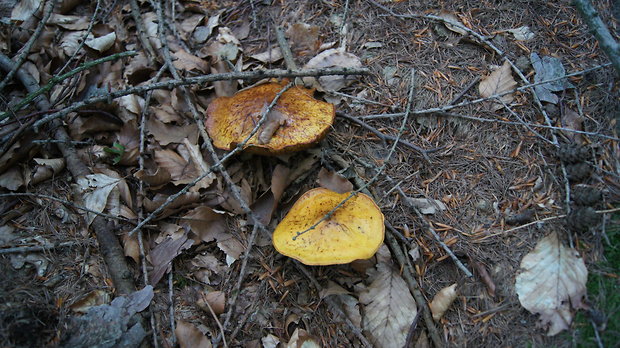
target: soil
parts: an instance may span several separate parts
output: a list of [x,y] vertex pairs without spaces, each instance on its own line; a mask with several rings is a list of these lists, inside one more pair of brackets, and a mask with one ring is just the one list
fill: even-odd
[[[618,76],[609,65],[567,79],[575,87],[556,92],[558,104],[537,103],[531,89],[517,90],[508,106],[471,102],[480,97],[477,84],[509,58],[530,82],[535,78],[529,54],[559,58],[568,74],[601,65],[609,61],[569,1],[438,1],[431,4],[418,1],[380,2],[394,13],[432,15],[449,13],[484,38],[484,42],[428,18],[399,18],[369,1],[187,1],[173,2],[178,31],[168,37],[171,52],[183,49],[215,67],[205,50],[216,35],[201,43],[181,29],[194,15],[204,15],[202,26],[219,12],[219,28],[228,27],[235,36],[249,28],[249,34],[239,40],[244,60],[235,63],[242,70],[285,68],[284,60],[264,64],[248,57],[277,47],[275,25],[288,29],[295,22],[318,27],[318,37],[310,47],[288,35],[295,61],[301,67],[317,54],[319,46],[340,43],[342,22],[346,23],[346,47],[371,71],[335,94],[316,92],[315,97],[337,103],[337,117],[327,137],[311,149],[285,156],[236,155],[224,166],[252,208],[274,186],[277,165],[300,173],[285,189],[266,229],[271,232],[301,194],[316,186],[320,168],[337,171],[355,185],[372,180],[382,166],[386,168],[367,189],[396,233],[404,252],[418,255],[407,260],[427,304],[440,289],[457,282],[458,298],[436,325],[444,345],[458,347],[595,346],[595,340],[582,334],[590,322],[575,322],[567,332],[549,337],[536,316],[521,306],[514,287],[521,259],[545,236],[556,231],[564,244],[575,248],[589,267],[605,259],[606,232],[618,227],[618,214],[600,213],[617,209],[620,198],[620,161],[618,141]],[[188,230],[187,213],[204,204],[213,209],[236,247],[214,237],[173,253],[171,267],[155,285],[155,296],[145,313],[148,345],[155,337],[164,348],[183,341],[186,334],[174,331],[171,323],[190,323],[211,341],[220,335],[224,323],[228,347],[268,347],[264,340],[271,335],[286,343],[297,328],[306,329],[322,347],[362,347],[360,339],[315,286],[330,290],[333,281],[358,300],[359,289],[370,285],[368,265],[300,266],[298,262],[277,253],[263,231],[251,245],[252,221],[227,188],[220,172],[211,185],[195,191],[197,197],[157,216],[141,230],[149,273],[155,264],[152,251],[166,239]],[[74,179],[66,169],[43,182],[0,191],[33,194],[29,196],[1,197],[2,225],[12,228],[13,239],[1,248],[54,244],[58,245],[42,252],[0,253],[0,347],[58,346],[82,302],[116,297],[115,288],[92,231],[85,224],[79,208],[45,198],[46,194],[78,205]],[[119,164],[108,154],[93,155],[93,144],[109,148],[123,136],[122,105],[102,103],[65,116],[64,123],[83,154],[82,160],[93,170],[113,170],[127,182],[127,196],[112,227],[128,256],[131,280],[139,290],[146,285],[137,240],[125,236],[151,211],[143,202],[178,192],[183,185],[168,183],[158,188],[142,186],[135,174],[139,169],[137,157]],[[55,92],[53,109],[60,110],[86,97],[89,83],[107,93],[105,84],[120,89],[136,84],[149,85],[165,61],[160,56],[128,80],[126,66],[110,63],[78,75]],[[130,49],[144,52],[127,4],[104,1],[93,28],[98,35],[113,27],[120,39],[105,53],[81,47],[76,64]],[[41,86],[69,57],[59,53],[66,29],[48,25],[41,45],[28,56],[28,63],[41,70]],[[53,142],[36,146],[8,167],[34,168],[34,158],[62,156]],[[177,87],[167,102],[182,116],[169,123],[175,127],[196,124]],[[13,39],[1,52],[12,58],[25,43],[18,26],[3,26],[3,38]],[[201,114],[218,90],[208,84],[189,86]],[[205,293],[221,291],[228,301],[216,315],[199,303]],[[421,216],[407,199],[439,200],[446,207]],[[616,35],[620,27],[612,12],[612,0],[596,2],[601,16]],[[158,135],[147,134],[146,162],[154,163],[155,151],[179,147],[162,144]],[[27,95],[17,82],[4,89],[3,109]],[[422,317],[413,328],[409,346],[422,346],[427,327]],[[429,224],[461,263],[475,275],[467,277],[428,230]],[[92,20],[95,2],[76,6],[66,13]],[[379,138],[372,129],[430,151],[425,154],[401,143],[391,152],[392,140]],[[535,37],[519,41],[506,30],[527,26]],[[157,12],[148,1],[139,8],[148,30],[157,30],[146,14]],[[97,116],[106,126],[76,126],[77,119]],[[32,104],[18,115],[26,120],[41,116]],[[47,129],[37,135],[26,132],[21,139],[44,140],[53,133]],[[589,305],[612,321],[618,316],[590,300]],[[152,116],[165,98],[153,97],[145,113]],[[412,83],[413,100],[406,124],[402,125]],[[414,112],[460,103],[458,108],[425,113]],[[16,269],[15,257],[37,256]],[[401,275],[407,272],[393,255],[393,269]],[[371,127],[362,127],[343,116],[355,117]],[[239,89],[253,85],[258,79],[240,82]],[[3,138],[14,130],[0,124]],[[187,78],[201,72],[179,69]],[[617,337],[618,332],[600,331],[603,336]],[[242,253],[251,250],[245,269]],[[617,287],[618,271],[609,272]],[[519,86],[526,84],[512,73]],[[206,162],[213,164],[203,147]],[[165,69],[163,79],[173,78]],[[166,16],[173,16],[167,3]]]

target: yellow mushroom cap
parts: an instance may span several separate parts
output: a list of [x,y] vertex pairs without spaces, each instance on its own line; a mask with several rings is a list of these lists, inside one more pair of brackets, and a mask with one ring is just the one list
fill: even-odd
[[[301,87],[292,87],[282,94],[270,113],[279,120],[277,125],[266,123],[258,131],[246,144],[246,149],[250,152],[267,155],[273,155],[287,153],[304,149],[311,146],[324,138],[333,122],[335,115],[335,108],[333,104],[313,99],[314,90]],[[207,110],[207,117],[205,123],[206,129],[215,147],[225,150],[231,150],[248,136],[260,120],[262,113],[287,83],[285,81],[281,83],[266,83],[241,91],[230,97],[220,97],[211,102]],[[268,126],[273,128],[269,135],[260,137]]]
[[379,208],[369,196],[359,193],[334,212],[331,218],[320,223],[315,228],[304,233],[293,240],[297,233],[305,230],[312,226],[347,197],[349,193],[340,194],[324,188],[315,188],[303,194],[276,228],[273,234],[273,244],[277,251],[284,255],[295,259],[307,265],[320,265],[343,264],[360,259],[367,259],[373,256],[382,244],[384,237],[384,217]]

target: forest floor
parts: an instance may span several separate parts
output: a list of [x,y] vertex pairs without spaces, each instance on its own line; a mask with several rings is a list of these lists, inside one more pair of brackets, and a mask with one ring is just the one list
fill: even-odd
[[[88,346],[108,340],[111,348],[122,340],[162,347],[302,347],[399,347],[455,346],[462,347],[618,347],[620,343],[620,140],[618,76],[570,1],[329,1],[74,1],[6,0],[0,9],[0,106],[0,347]],[[343,205],[342,212],[364,193],[373,199],[385,218],[385,243],[371,259],[310,267],[279,253],[272,244],[272,233],[303,193],[317,187],[358,194]],[[294,122],[283,110],[309,96],[335,105],[335,118],[327,133],[291,151],[265,154],[264,146],[284,138]],[[292,81],[289,91],[267,97],[245,93],[259,108],[216,129],[216,105],[240,90],[267,83],[266,72],[271,72],[278,90]],[[620,32],[620,5],[608,0],[597,2],[598,12],[617,39]],[[211,140],[238,127],[258,133],[248,141]],[[313,69],[348,68],[339,78],[293,78],[291,71],[318,77]],[[345,229],[338,210],[298,240],[329,224]],[[363,230],[371,213],[354,207],[355,220]],[[332,232],[340,241],[361,244],[354,232]],[[303,103],[304,122],[319,119],[312,106]],[[341,258],[347,243],[335,241],[330,247]],[[325,250],[305,244],[303,252],[322,256]],[[288,46],[298,70],[282,57]],[[127,334],[133,324],[144,332]],[[308,216],[317,208],[311,205],[304,209]],[[275,95],[283,101],[268,107]],[[436,295],[432,314],[427,310]],[[28,98],[37,89],[42,96]]]

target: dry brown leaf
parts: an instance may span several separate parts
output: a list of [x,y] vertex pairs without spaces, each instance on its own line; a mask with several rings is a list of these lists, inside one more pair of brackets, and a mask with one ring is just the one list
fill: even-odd
[[442,317],[457,297],[456,287],[457,285],[456,283],[451,285],[440,290],[433,298],[433,299],[429,305],[434,320],[437,321]]
[[141,50],[137,55],[131,57],[129,61],[124,68],[123,74],[131,85],[136,85],[141,82],[148,80],[150,76],[155,70],[152,66],[152,61],[151,63]]
[[192,232],[203,242],[209,242],[214,240],[221,234],[226,232],[226,222],[223,214],[218,213],[209,207],[205,206],[200,206],[195,208],[182,217],[182,221],[188,224]]
[[162,242],[154,248],[153,248],[149,254],[150,263],[151,263],[153,267],[150,273],[150,278],[151,285],[155,286],[167,271],[169,271],[171,261],[184,250],[189,248],[193,245],[193,241],[187,237],[187,232],[179,238],[175,239],[169,236]]
[[116,40],[116,33],[112,32],[105,35],[95,38],[89,38],[85,41],[85,45],[99,52],[104,52],[111,48],[114,44]]
[[137,235],[130,236],[126,232],[122,237],[122,242],[124,251],[124,255],[133,259],[136,264],[140,264],[140,255],[139,244],[137,239]]
[[381,348],[396,347],[403,347],[405,343],[407,334],[412,320],[417,315],[417,306],[405,282],[398,273],[394,272],[389,264],[381,262],[377,266],[377,271],[374,275],[372,284],[359,295],[360,302],[364,305],[364,329],[368,332],[370,341],[377,347]]
[[84,16],[64,15],[55,13],[50,16],[48,20],[48,24],[54,24],[64,29],[71,30],[85,30],[88,28],[90,19]]
[[171,143],[182,143],[186,137],[193,144],[197,143],[198,137],[198,129],[195,123],[188,124],[183,126],[168,124],[162,122],[155,118],[150,118],[147,122],[147,128],[149,132],[161,146],[165,146]]
[[180,348],[211,348],[212,346],[210,339],[206,336],[194,325],[190,323],[181,320],[177,320],[176,323],[175,332]]
[[466,35],[467,31],[460,27],[465,25],[460,21],[456,15],[450,12],[445,11],[441,11],[438,17],[439,17],[445,20],[444,24],[448,29],[461,35]]
[[217,246],[226,254],[226,262],[228,266],[232,265],[236,260],[238,260],[245,249],[241,242],[234,237],[233,235],[229,234],[220,234],[218,238]]
[[[280,112],[277,108],[273,107],[266,116],[265,122],[263,124],[258,134],[258,143],[262,145],[264,144],[268,144],[273,136],[280,127],[285,125],[287,121],[286,115]],[[261,112],[261,116],[268,105],[265,104]]]
[[517,275],[515,287],[521,305],[533,314],[540,314],[540,324],[548,327],[547,335],[552,336],[570,327],[573,317],[571,309],[588,308],[583,301],[586,294],[586,284],[588,272],[584,262],[576,250],[564,246],[560,241],[556,232],[553,232],[538,242],[534,250],[524,256],[520,265],[522,272]]
[[[562,114],[561,123],[563,128],[565,128],[579,131],[583,131],[583,123],[584,119],[578,113],[571,109],[566,106]],[[570,139],[574,143],[582,145],[585,143],[585,139],[583,135],[575,132],[567,131],[562,131],[566,137]]]
[[65,167],[65,162],[64,158],[45,159],[41,158],[34,158],[34,160],[37,164],[33,170],[31,177],[31,184],[35,184],[44,181],[61,172]]
[[223,314],[225,310],[226,298],[226,294],[221,291],[211,291],[206,294],[202,293],[201,292],[200,297],[195,304],[204,311],[210,314],[209,305],[216,315]]
[[[104,211],[108,203],[108,198],[113,189],[118,185],[119,179],[103,174],[91,174],[77,179],[77,186],[78,186],[84,202],[84,206],[90,210],[100,213]],[[86,213],[87,225],[90,225],[96,216],[94,213]]]
[[187,40],[196,28],[202,21],[206,17],[201,14],[193,14],[182,21],[179,27],[181,33],[181,37],[185,40]]
[[194,165],[186,160],[175,151],[169,149],[155,150],[154,158],[157,164],[169,172],[171,176],[173,185],[183,185],[192,182],[199,175]]
[[[187,193],[178,197],[169,205],[165,208],[159,217],[162,218],[170,215],[176,211],[189,205],[198,202],[200,199],[200,194],[197,192],[187,192]],[[162,205],[166,201],[169,196],[167,195],[157,193],[152,200],[146,197],[143,201],[143,205],[146,211],[150,213],[154,211]]]
[[20,187],[26,183],[23,173],[19,166],[15,166],[10,168],[6,171],[0,175],[0,187],[6,188],[10,191],[16,191]]
[[256,59],[257,60],[263,63],[273,63],[278,61],[283,58],[283,56],[280,48],[279,47],[275,47],[270,50],[250,56],[250,58]]
[[321,168],[320,173],[319,171],[317,182],[320,186],[339,193],[344,193],[349,192],[353,190],[353,184],[343,176],[335,172],[330,171],[325,168]]
[[319,37],[320,28],[315,25],[311,25],[304,23],[299,22],[293,24],[287,29],[286,34],[290,41],[291,47],[294,51],[301,51],[306,50],[315,51],[319,48],[320,44]]
[[25,21],[31,18],[34,14],[38,12],[43,2],[42,0],[22,0],[17,2],[11,13],[11,21]]
[[[507,59],[501,67],[482,79],[479,85],[479,92],[482,97],[486,98],[490,96],[507,92],[514,89],[517,85],[517,83],[512,76],[510,64]],[[498,97],[503,103],[508,104],[513,101],[514,97],[512,92]],[[499,102],[494,102],[491,107],[492,112],[502,108],[503,104]]]
[[179,50],[172,55],[176,58],[173,62],[173,64],[177,69],[191,71],[196,71],[206,73],[209,71],[209,64],[202,59],[196,56],[189,53],[182,49]]
[[111,297],[109,293],[104,290],[98,289],[100,290],[94,290],[81,297],[72,304],[69,308],[74,312],[83,314],[88,312],[90,308],[101,305],[109,303],[111,301]]
[[157,189],[171,181],[171,176],[169,172],[165,169],[158,166],[151,161],[144,161],[148,164],[153,163],[152,165],[148,166],[143,169],[138,171],[133,174],[136,178],[142,181],[148,185],[153,189]]
[[311,335],[304,329],[296,328],[292,335],[290,340],[286,346],[286,348],[319,348],[321,347],[318,342],[318,338]]
[[210,171],[210,167],[203,158],[202,154],[198,145],[194,145],[189,142],[187,138],[183,140],[183,144],[187,150],[192,163],[197,170],[199,176],[206,175],[206,176],[196,183],[189,191],[193,192],[197,191],[203,188],[208,188],[212,183],[215,179],[216,176],[214,172]]

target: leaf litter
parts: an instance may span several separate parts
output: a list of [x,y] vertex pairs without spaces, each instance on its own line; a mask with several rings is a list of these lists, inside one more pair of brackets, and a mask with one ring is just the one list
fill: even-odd
[[[407,129],[411,141],[449,144],[440,165],[424,166],[403,153],[397,155],[407,173],[424,168],[419,176],[407,177],[396,170],[390,172],[411,197],[402,197],[377,185],[370,189],[382,198],[381,209],[391,212],[390,220],[404,219],[409,226],[417,219],[401,208],[402,200],[422,211],[451,248],[474,250],[469,244],[482,240],[480,250],[489,269],[476,272],[483,279],[437,297],[444,315],[437,323],[450,343],[459,344],[458,321],[474,323],[477,343],[494,329],[506,337],[505,320],[521,322],[502,310],[479,319],[477,315],[511,297],[512,285],[504,280],[515,273],[509,262],[494,255],[493,246],[522,250],[527,243],[515,242],[509,235],[490,248],[485,236],[504,227],[503,211],[532,211],[533,219],[560,213],[555,203],[564,201],[544,179],[541,189],[512,178],[511,170],[525,177],[545,178],[537,164],[536,142],[513,128],[491,129],[448,137],[449,128]],[[86,200],[73,202],[91,210],[135,220],[157,209],[187,183],[208,171],[213,163],[179,89],[155,91],[151,97],[130,95],[70,114],[65,120],[73,139],[90,143],[79,147],[82,159],[95,173],[80,179],[76,187]],[[377,347],[404,343],[417,309],[408,287],[390,259],[368,260],[363,268],[359,264],[310,269],[326,290],[319,295],[307,290],[307,281],[284,259],[276,257],[269,243],[260,242],[252,249],[240,307],[253,315],[237,342],[263,341],[264,346],[335,345],[350,344],[355,338],[320,300],[335,297],[346,315]],[[404,58],[399,43],[375,28],[384,20],[351,4],[352,18],[370,18],[363,27],[353,25],[347,35],[348,49],[334,47],[330,31],[320,20],[341,26],[331,18],[296,16],[309,8],[292,8],[282,2],[284,26],[296,59],[313,68],[374,66],[389,67],[389,85],[366,78],[332,76],[305,80],[319,91],[338,91],[395,105],[389,111],[397,110],[406,88],[398,72],[410,64],[416,67],[420,86],[417,105],[448,102],[444,98],[460,91],[461,83],[488,69],[482,52],[465,46],[469,34],[459,26],[483,32],[512,34],[494,38],[504,50],[514,44],[527,53],[545,39],[539,23],[519,23],[499,17],[501,24],[484,26],[485,15],[475,16],[466,8],[441,11],[447,29],[462,36],[457,41],[437,42],[424,20],[408,24],[406,41],[417,49],[405,59],[385,59],[391,55]],[[219,174],[212,173],[176,200],[145,226],[144,246],[152,284],[163,288],[159,281],[174,264],[176,335],[181,346],[209,346],[217,330],[208,307],[222,320],[234,293],[232,289],[253,224]],[[370,167],[358,168],[355,159],[379,161],[367,151],[377,151],[377,140],[336,122],[321,149],[261,159],[244,154],[225,164],[242,195],[261,223],[274,227],[298,196],[311,187],[322,186],[341,192],[351,192],[354,180],[372,175]],[[234,12],[224,9],[198,9],[194,3],[183,3],[172,26],[179,36],[168,38],[174,67],[185,77],[281,64],[281,50],[250,20],[254,10],[262,17],[263,5]],[[585,262],[574,251],[550,236],[540,240],[533,252],[524,257],[516,285],[519,302],[532,313],[537,313],[549,336],[569,327],[576,309],[584,307]],[[84,61],[128,49],[140,49],[127,8],[110,11],[109,20],[87,35],[90,15],[81,8],[54,13],[24,67],[43,84],[73,54]],[[52,90],[53,101],[59,109],[86,97],[129,86],[144,86],[154,82],[162,61],[151,61],[140,51],[136,57],[95,67],[74,80],[63,82]],[[22,138],[3,155],[0,181],[9,191],[30,190],[46,187],[71,201],[79,195],[48,184],[65,181],[64,162],[52,146],[34,147]],[[595,138],[569,131],[591,129],[600,109],[589,89],[581,91],[581,101],[563,100],[567,88],[582,88],[583,79],[562,79],[536,87],[535,92],[543,102],[558,103],[560,118],[554,118],[568,141],[589,145]],[[421,286],[428,299],[436,282],[448,284],[459,281],[439,248],[421,231],[403,227]],[[507,61],[480,81],[479,92],[482,97],[506,93],[487,108],[503,119],[504,104],[534,120],[537,116],[528,113],[528,94],[509,92],[518,85]],[[531,55],[532,67],[522,71],[535,82],[566,75],[563,63],[572,70],[590,62],[569,52],[544,47]],[[232,95],[249,82],[233,80],[190,87],[200,113],[215,96]],[[88,275],[90,284],[79,283],[84,289],[110,286],[99,260],[91,258],[75,261],[60,269]],[[59,273],[45,257],[30,253],[13,263],[22,270],[31,267],[42,281]],[[112,223],[120,232],[125,255],[139,268],[141,250],[136,236],[127,236],[128,224],[120,220]],[[141,4],[146,37],[156,49],[161,49],[157,13]],[[187,280],[202,294],[197,305],[210,319],[200,322],[177,291],[188,288]],[[12,14],[16,25],[24,25],[43,5],[38,1],[19,1]],[[565,280],[566,287],[545,292],[529,275],[535,271]],[[273,112],[259,135],[259,143],[269,143],[285,124]],[[69,226],[78,213],[69,208],[54,231],[85,236],[83,227]],[[260,307],[294,312],[300,318],[291,327]],[[343,177],[335,166],[333,151],[354,163]],[[145,152],[139,154],[140,116],[147,114]],[[389,109],[360,103],[354,113],[384,113]],[[43,218],[50,209],[39,199],[20,203],[35,206]],[[396,129],[391,122],[374,121],[370,124],[387,133]],[[470,203],[485,200],[491,208],[472,211]],[[33,222],[21,219],[10,224],[21,230]],[[253,336],[247,333],[258,325],[270,329]],[[436,50],[450,49],[437,66]],[[493,156],[473,143],[491,144]],[[507,190],[497,190],[499,176],[504,176]],[[449,305],[454,299],[463,300],[467,307]],[[418,342],[426,342],[426,332],[421,330]],[[541,340],[533,330],[529,336],[539,344]],[[461,51],[473,53],[472,60],[460,55]],[[523,233],[520,241],[537,239]],[[485,285],[492,298],[475,284]],[[431,61],[437,72],[426,70]],[[86,213],[86,225],[95,215]],[[144,192],[137,192],[138,184],[144,184]],[[514,252],[502,250],[516,261]],[[59,297],[60,304],[71,297]],[[554,253],[561,259],[548,259]]]

